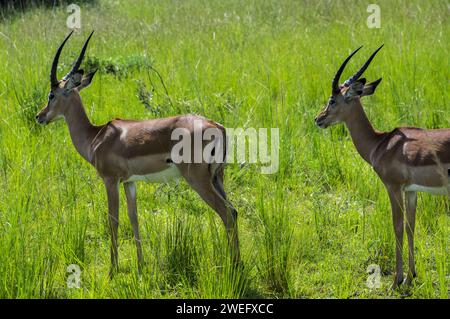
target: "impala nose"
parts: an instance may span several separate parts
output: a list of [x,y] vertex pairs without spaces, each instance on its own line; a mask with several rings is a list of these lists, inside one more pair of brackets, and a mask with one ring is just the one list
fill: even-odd
[[323,121],[323,118],[320,118],[320,116],[317,116],[314,121],[315,121],[315,124],[318,125]]
[[36,116],[36,121],[40,124],[44,124],[45,122],[45,121],[39,114],[37,115]]
[[325,117],[324,116],[320,116],[320,115],[315,118],[315,123],[318,127],[323,128],[324,128]]

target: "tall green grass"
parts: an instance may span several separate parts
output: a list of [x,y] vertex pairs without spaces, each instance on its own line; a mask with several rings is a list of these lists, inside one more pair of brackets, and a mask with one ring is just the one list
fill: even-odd
[[[394,267],[394,240],[388,199],[382,184],[354,148],[346,130],[340,126],[321,132],[312,121],[329,94],[331,79],[342,59],[353,49],[364,43],[365,47],[352,61],[343,75],[348,77],[380,43],[386,44],[365,74],[369,80],[384,77],[375,95],[364,100],[365,108],[375,127],[385,131],[404,124],[431,128],[450,127],[449,80],[449,15],[446,1],[377,1],[381,8],[381,30],[366,27],[368,1],[142,1],[122,1],[101,1],[81,7],[82,28],[65,47],[60,61],[60,77],[69,69],[89,31],[96,30],[87,54],[86,68],[100,67],[91,87],[81,94],[88,114],[94,123],[101,124],[115,117],[143,119],[192,112],[207,116],[229,127],[280,127],[280,167],[277,175],[261,176],[258,166],[231,164],[226,169],[225,189],[238,212],[243,268],[235,268],[229,262],[226,235],[219,217],[182,182],[165,185],[138,184],[138,208],[145,263],[142,277],[138,277],[135,245],[125,209],[125,198],[121,199],[119,246],[120,272],[113,280],[109,280],[109,241],[105,190],[94,170],[76,154],[63,121],[42,128],[34,123],[34,115],[46,102],[50,66],[56,48],[67,33],[65,7],[39,8],[5,18],[0,24],[0,196],[0,297],[11,298],[211,298],[215,297],[346,298],[448,298],[450,293],[450,204],[447,197],[419,196],[416,238],[416,262],[418,277],[413,288],[392,293],[389,289]],[[371,263],[381,266],[382,288],[371,290],[366,286],[367,268]],[[67,265],[78,264],[82,272],[80,289],[67,289]]]

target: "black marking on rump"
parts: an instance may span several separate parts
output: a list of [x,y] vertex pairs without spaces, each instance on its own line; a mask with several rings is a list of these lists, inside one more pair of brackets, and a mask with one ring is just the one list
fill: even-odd
[[448,169],[448,175],[450,178],[450,169]]
[[[225,143],[223,147],[224,147],[223,152],[223,162],[221,163],[217,163],[218,165],[215,170],[213,174],[212,182],[213,186],[217,191],[230,205],[232,208],[232,205],[228,202],[226,193],[225,192],[223,186],[223,179],[221,182],[220,179],[219,174],[223,173],[224,167],[226,163],[227,147],[227,143]],[[212,150],[211,154],[214,158],[217,145],[217,143]],[[211,169],[211,164],[209,164],[209,168]],[[226,136],[225,134],[225,141],[227,141]],[[233,210],[235,211],[234,207]]]

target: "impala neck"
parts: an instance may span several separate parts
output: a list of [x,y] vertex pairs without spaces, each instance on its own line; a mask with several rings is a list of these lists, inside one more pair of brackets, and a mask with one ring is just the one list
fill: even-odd
[[354,101],[353,109],[350,115],[346,120],[345,123],[350,133],[353,142],[358,152],[365,161],[371,164],[371,154],[374,149],[378,143],[381,135],[376,131],[375,131],[366,115],[359,99]]
[[82,103],[81,98],[78,94],[74,94],[70,106],[68,107],[64,117],[67,124],[69,128],[70,135],[73,143],[76,149],[81,156],[89,162],[91,162],[90,155],[90,151],[91,143],[95,137],[98,131],[96,127],[92,125],[86,113]]

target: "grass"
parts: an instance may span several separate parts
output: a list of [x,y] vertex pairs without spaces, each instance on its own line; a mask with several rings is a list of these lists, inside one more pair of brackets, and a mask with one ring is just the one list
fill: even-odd
[[[368,1],[149,1],[126,1],[98,1],[92,5],[82,5],[82,27],[63,50],[58,74],[65,75],[90,30],[96,31],[87,54],[86,67],[100,67],[91,87],[81,93],[90,119],[99,125],[114,117],[143,119],[192,112],[209,117],[229,127],[280,127],[280,166],[277,175],[261,175],[257,166],[228,165],[224,187],[239,213],[239,227],[244,269],[236,270],[229,264],[225,232],[219,218],[183,182],[166,185],[138,184],[138,207],[145,262],[142,278],[137,275],[136,253],[123,195],[121,199],[119,247],[120,272],[113,280],[109,280],[109,243],[105,189],[94,171],[75,151],[63,121],[43,128],[34,123],[34,114],[46,103],[50,65],[56,48],[67,33],[65,7],[37,8],[2,19],[0,32],[0,189],[0,298],[231,298],[248,297],[305,298],[450,298],[450,199],[424,194],[419,197],[416,237],[416,262],[418,277],[412,290],[389,291],[394,269],[394,237],[387,194],[372,169],[359,157],[344,127],[338,126],[323,132],[315,127],[313,119],[329,95],[331,79],[340,62],[353,49],[364,43],[365,47],[352,61],[343,76],[349,76],[381,42],[386,45],[365,73],[369,80],[384,77],[376,93],[363,102],[374,127],[385,130],[404,125],[434,128],[450,127],[448,79],[450,40],[448,1],[377,0],[381,8],[381,29],[369,29],[366,25]],[[368,265],[379,264],[382,273],[381,288],[371,290],[366,285]],[[74,263],[82,269],[80,289],[67,289],[67,266]]]

